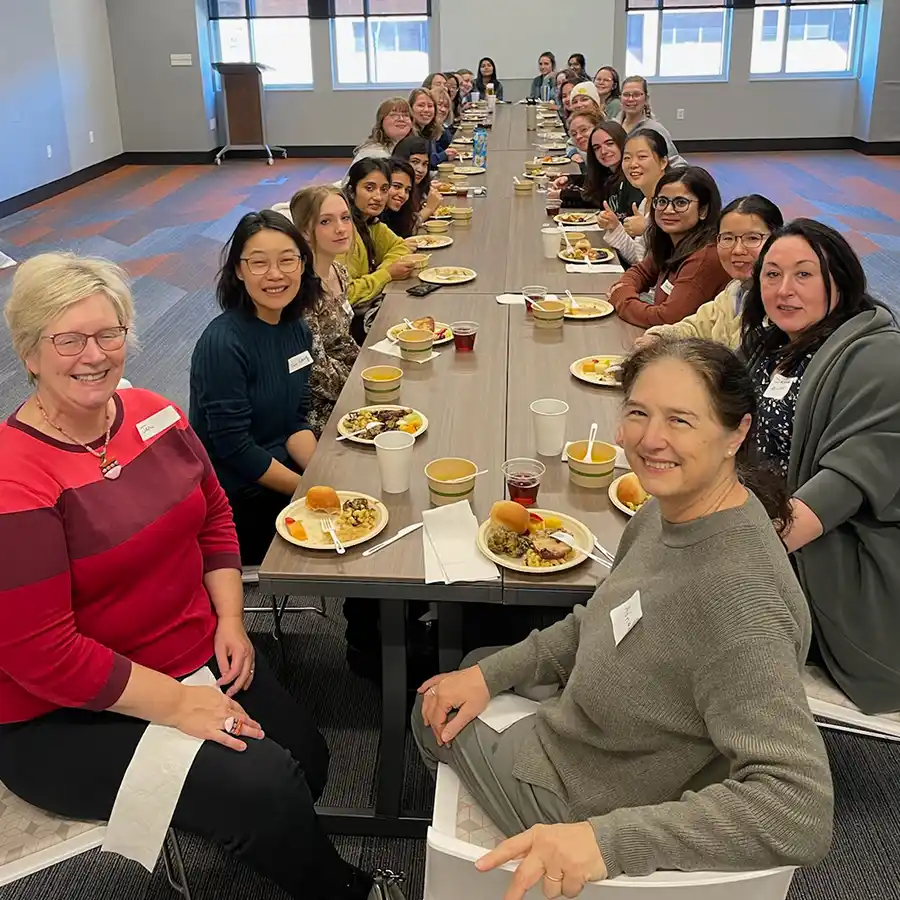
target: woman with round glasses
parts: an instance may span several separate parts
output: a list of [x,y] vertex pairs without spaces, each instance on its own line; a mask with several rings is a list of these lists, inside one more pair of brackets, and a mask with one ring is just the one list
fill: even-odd
[[597,90],[606,117],[612,119],[617,117],[621,113],[620,84],[620,78],[616,69],[610,66],[604,66],[597,71],[594,77],[593,82]]
[[733,279],[714,299],[702,305],[696,313],[675,324],[652,326],[635,343],[636,348],[646,345],[661,337],[698,337],[714,340],[736,350],[740,343],[741,311],[755,263],[768,236],[784,224],[782,213],[776,205],[762,195],[754,194],[737,198],[724,208],[720,219],[717,240],[719,257],[724,269]]
[[687,165],[687,161],[679,153],[669,132],[653,115],[650,103],[649,85],[644,77],[635,75],[627,77],[622,84],[621,93],[621,112],[618,119],[629,135],[638,129],[649,129],[658,132],[666,141],[669,163],[673,167]]
[[[182,411],[157,394],[138,388],[117,392],[134,324],[134,303],[125,273],[111,262],[57,253],[37,255],[18,267],[5,309],[12,344],[33,388],[29,397],[0,427],[0,659],[0,780],[24,801],[65,818],[107,821],[134,753],[150,723],[203,741],[183,783],[171,825],[221,845],[293,897],[366,898],[373,879],[340,858],[319,825],[314,805],[326,782],[329,749],[307,713],[286,693],[245,632],[239,550],[228,502],[204,449]],[[244,244],[238,255],[252,258],[255,272],[262,269],[259,245]],[[217,685],[185,683],[185,678],[207,667]],[[291,270],[297,247],[273,257]],[[242,278],[261,280],[238,258]],[[275,308],[276,300],[260,298],[260,307]]]
[[276,516],[290,500],[317,446],[310,420],[310,369],[314,361],[312,335],[302,315],[321,301],[322,287],[310,248],[292,222],[279,213],[265,210],[244,215],[225,247],[215,295],[223,312],[208,325],[195,346],[191,361],[190,388],[190,422],[208,452],[214,468],[231,504],[244,567],[260,565],[274,534]]
[[395,146],[412,132],[413,125],[409,103],[403,97],[392,97],[380,104],[377,111],[375,124],[367,140],[354,150],[354,157],[351,165],[364,158],[387,158],[391,156]]
[[[720,261],[715,243],[721,204],[719,190],[712,176],[703,168],[691,166],[668,170],[659,181],[652,202],[653,214],[647,229],[646,241],[648,254],[644,260],[628,270],[611,291],[610,301],[623,321],[643,327],[662,324],[673,324],[692,314],[725,287],[729,278]],[[646,291],[651,295],[649,304],[641,297]]]

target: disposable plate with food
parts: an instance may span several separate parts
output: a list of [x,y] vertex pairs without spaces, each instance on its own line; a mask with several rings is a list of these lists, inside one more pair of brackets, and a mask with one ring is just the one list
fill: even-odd
[[454,173],[458,175],[476,175],[485,173],[486,169],[484,167],[475,165],[469,166],[464,165],[462,166],[456,166]]
[[633,472],[628,472],[614,479],[608,487],[608,496],[612,504],[622,512],[629,516],[634,516],[636,513],[651,496],[643,492],[643,498],[639,499],[637,503],[623,500],[619,492],[627,486],[630,492],[636,477]]
[[599,221],[596,213],[567,212],[555,216],[553,221],[563,225],[582,225],[595,224]]
[[[434,335],[434,346],[446,344],[453,341],[453,333],[449,325],[432,319],[424,318],[412,320],[413,328],[431,329]],[[399,336],[403,331],[408,330],[409,326],[404,323],[398,323],[387,330],[387,337],[392,341],[397,341]]]
[[614,262],[616,258],[614,253],[610,250],[603,248],[592,248],[588,251],[576,248],[571,249],[565,248],[558,253],[558,258],[568,263],[588,265],[588,263],[599,264]]
[[438,249],[447,247],[452,245],[455,242],[451,236],[437,234],[439,235],[415,235],[416,249]]
[[607,370],[614,366],[621,366],[624,361],[624,356],[597,354],[599,355],[586,357],[576,360],[570,366],[570,372],[575,378],[592,385],[610,388],[621,388],[621,369],[614,369],[612,373]]
[[566,303],[566,311],[564,317],[568,319],[579,320],[592,320],[601,318],[611,315],[614,311],[613,305],[605,299],[579,296],[573,296],[574,304],[565,295],[558,298]]
[[[414,408],[395,405],[371,405],[354,410],[344,415],[337,424],[337,430],[341,436],[348,436],[356,432],[361,432],[351,437],[347,437],[347,441],[374,447],[374,439],[378,434],[388,431],[403,431],[417,438],[427,430],[428,421],[424,414]],[[378,423],[379,428],[366,428],[371,423]]]
[[384,530],[389,520],[388,510],[380,500],[361,492],[340,490],[336,494],[340,502],[340,510],[313,510],[308,507],[306,495],[294,501],[279,513],[276,522],[276,529],[283,539],[299,547],[314,550],[335,551],[335,545],[331,536],[322,527],[323,520],[330,515],[333,521],[338,538],[347,549],[369,541]]
[[454,266],[428,268],[419,273],[419,279],[424,282],[432,284],[449,285],[466,283],[472,281],[477,277],[477,273],[470,268]]

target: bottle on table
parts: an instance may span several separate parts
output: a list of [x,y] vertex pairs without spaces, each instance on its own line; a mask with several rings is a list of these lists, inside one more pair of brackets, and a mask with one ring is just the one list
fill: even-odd
[[493,115],[496,107],[497,98],[494,84],[489,82],[486,86],[486,97],[488,106],[487,106],[489,113]]
[[473,138],[473,165],[486,168],[487,164],[487,132],[485,128],[481,127],[477,127],[474,131]]

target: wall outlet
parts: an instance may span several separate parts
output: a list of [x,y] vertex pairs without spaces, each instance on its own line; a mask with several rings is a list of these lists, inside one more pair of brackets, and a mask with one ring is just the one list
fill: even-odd
[[89,131],[89,143],[93,144],[94,142],[94,133],[91,129],[91,131]]
[[192,54],[187,53],[185,54],[170,54],[170,66],[193,66],[193,61]]
[[679,108],[678,110],[677,108],[676,116],[677,120],[683,120],[685,117],[685,112],[684,108]]
[[217,127],[217,122],[216,117],[212,117],[208,120],[209,130],[211,131],[215,131]]
[[53,157],[52,156],[53,152],[52,145],[48,144],[46,147],[47,157],[48,159]]

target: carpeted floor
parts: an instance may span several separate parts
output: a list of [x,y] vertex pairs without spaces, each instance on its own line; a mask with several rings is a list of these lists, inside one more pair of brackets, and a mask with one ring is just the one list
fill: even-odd
[[[126,167],[48,202],[0,220],[0,252],[19,260],[49,249],[66,249],[107,256],[124,264],[134,278],[142,349],[129,360],[128,377],[186,407],[188,362],[195,340],[215,311],[211,290],[221,248],[242,213],[285,199],[304,184],[338,179],[346,165],[340,161],[288,161],[270,169],[255,163],[231,163],[222,167]],[[862,256],[874,290],[898,308],[894,286],[900,266],[900,159],[863,157],[852,153],[693,156],[691,161],[709,167],[727,200],[745,192],[761,192],[780,204],[787,216],[810,215],[844,231]],[[826,737],[838,793],[834,849],[824,864],[796,876],[790,900],[896,900],[900,895],[900,857],[896,852],[900,821],[900,745],[829,733]],[[309,612],[285,619],[290,659],[287,680],[294,695],[311,710],[333,749],[331,775],[324,803],[359,806],[372,800],[372,763],[377,753],[377,690],[345,669],[339,603],[329,602],[327,619]],[[152,877],[136,865],[95,851],[0,890],[0,900],[168,900],[174,897],[159,866]],[[283,894],[212,847],[185,836],[183,846],[195,899],[281,900]],[[348,860],[368,868],[380,865],[407,872],[409,900],[421,899],[425,845],[419,841],[338,838],[336,844]],[[7,415],[28,391],[5,335],[0,341],[0,415]],[[406,805],[427,808],[431,789],[424,767],[407,748]],[[277,660],[264,615],[249,623],[262,650]],[[0,302],[5,298],[13,270],[0,268]]]

